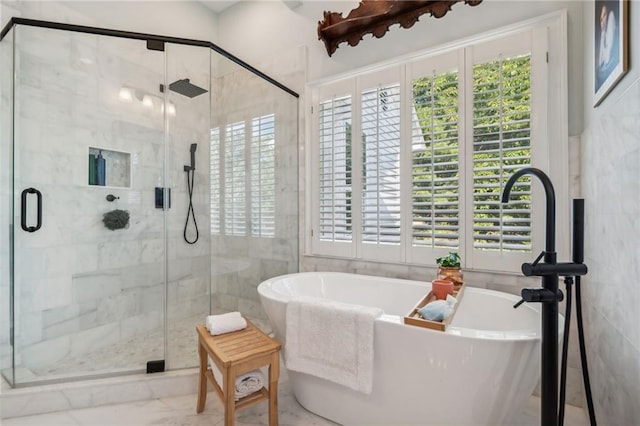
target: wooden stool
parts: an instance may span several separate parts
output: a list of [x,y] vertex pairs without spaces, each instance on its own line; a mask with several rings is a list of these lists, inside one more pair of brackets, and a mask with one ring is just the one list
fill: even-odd
[[[197,406],[197,413],[201,413],[205,407],[207,392],[207,378],[212,383],[213,387],[223,402],[225,409],[225,426],[230,426],[234,425],[235,410],[246,408],[264,400],[269,400],[269,426],[277,426],[278,422],[277,401],[277,386],[279,375],[279,352],[281,348],[281,344],[266,335],[246,318],[247,328],[239,331],[213,336],[208,331],[204,323],[196,326],[198,336],[198,351],[200,364],[199,371],[199,386]],[[264,388],[235,402],[235,382],[237,376],[268,365],[269,367],[269,387],[268,391]],[[208,367],[208,355],[223,375],[222,389],[217,383],[212,372]]]

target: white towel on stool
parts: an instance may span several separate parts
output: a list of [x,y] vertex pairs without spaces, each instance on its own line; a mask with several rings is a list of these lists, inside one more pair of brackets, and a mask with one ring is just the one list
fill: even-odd
[[[235,399],[236,401],[265,387],[266,381],[266,377],[260,369],[254,370],[236,377],[234,388],[235,388]],[[209,365],[216,381],[223,390],[223,378],[222,374],[218,369],[209,356]]]
[[224,314],[207,316],[206,321],[206,327],[211,335],[215,335],[227,333],[243,329],[247,327],[247,322],[238,311]]
[[236,377],[235,386],[235,396],[236,400],[251,394],[263,388],[265,381],[265,377],[260,370],[255,370]]

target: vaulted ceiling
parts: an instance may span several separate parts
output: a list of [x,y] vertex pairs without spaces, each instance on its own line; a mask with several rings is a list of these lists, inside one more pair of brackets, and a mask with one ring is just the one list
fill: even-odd
[[240,2],[238,1],[215,0],[214,0],[200,0],[201,3],[211,10],[216,13],[221,13],[226,9]]
[[[231,1],[229,0],[199,0],[201,3],[211,10],[216,13],[220,13],[233,6],[239,3],[242,3],[242,0]],[[280,0],[285,4],[292,9],[298,6],[304,2],[300,0]],[[273,0],[261,0],[264,1],[275,1]]]

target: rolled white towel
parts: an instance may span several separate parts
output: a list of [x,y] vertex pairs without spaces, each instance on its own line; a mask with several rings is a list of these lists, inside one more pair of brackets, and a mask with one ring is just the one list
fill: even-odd
[[[266,375],[259,369],[257,369],[236,377],[234,386],[235,392],[235,399],[236,401],[265,387],[266,379]],[[223,387],[223,380],[222,375],[210,358],[209,359],[209,365],[216,381],[221,388]]]
[[231,312],[224,314],[207,316],[206,321],[206,327],[210,334],[215,335],[227,333],[243,329],[247,327],[247,321],[241,316],[240,312]]
[[244,374],[237,377],[235,383],[235,399],[237,400],[241,398],[251,394],[263,388],[265,381],[265,377],[263,373],[259,370],[255,370]]

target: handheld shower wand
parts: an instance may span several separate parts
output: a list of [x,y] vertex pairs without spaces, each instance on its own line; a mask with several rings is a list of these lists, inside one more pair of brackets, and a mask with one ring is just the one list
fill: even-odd
[[[197,144],[194,143],[190,145],[190,157],[191,165],[184,165],[184,170],[187,174],[187,184],[189,200],[187,216],[183,233],[184,240],[189,244],[195,244],[199,238],[199,234],[192,202],[193,191],[194,187],[195,167],[195,155]],[[195,229],[195,239],[191,240],[187,236],[187,230],[190,216],[192,217]]]
[[197,145],[198,144],[194,143],[190,145],[190,157],[191,165],[186,165],[184,166],[184,170],[185,172],[194,171],[195,169],[195,152],[197,148]]
[[190,150],[191,168],[193,170],[195,170],[195,153],[197,146],[196,142],[190,145]]

